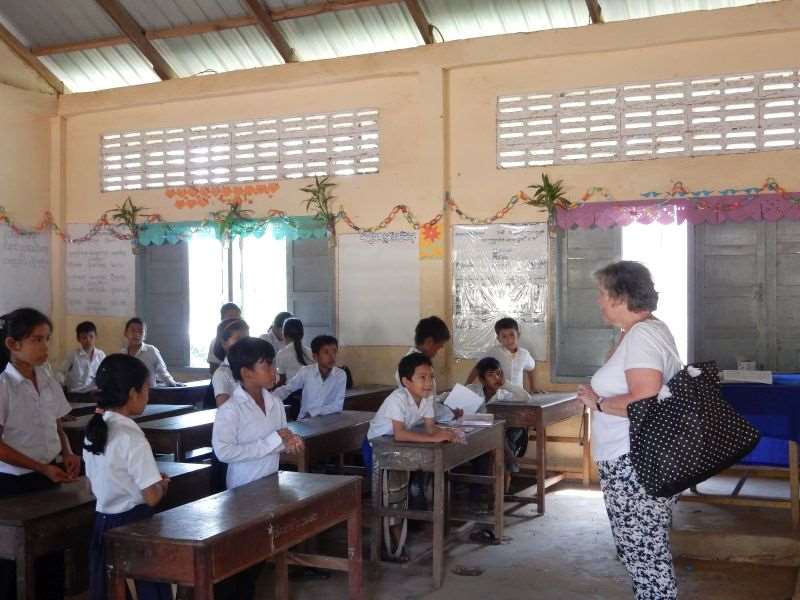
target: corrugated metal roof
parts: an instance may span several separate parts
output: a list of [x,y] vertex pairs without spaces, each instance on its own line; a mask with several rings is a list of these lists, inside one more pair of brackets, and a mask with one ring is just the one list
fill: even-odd
[[[308,61],[414,47],[423,43],[414,21],[402,2],[347,10],[281,21],[277,24],[301,61]],[[431,24],[435,26],[434,39],[446,41],[494,35],[587,25],[590,20],[585,0],[422,0],[421,4]],[[48,46],[122,35],[116,25],[93,0],[13,0],[0,3],[0,21],[9,24],[27,46]],[[249,26],[177,38],[157,39],[152,42],[181,78],[207,72],[221,72],[280,64],[282,59],[258,26]],[[42,56],[43,62],[73,91],[89,91],[159,81],[148,61],[130,43],[116,46]],[[120,0],[144,30],[166,29],[250,14],[240,0]],[[775,0],[601,0],[605,21],[615,21],[697,10],[705,10],[767,2]],[[270,10],[279,10],[320,3],[321,0],[262,0]]]

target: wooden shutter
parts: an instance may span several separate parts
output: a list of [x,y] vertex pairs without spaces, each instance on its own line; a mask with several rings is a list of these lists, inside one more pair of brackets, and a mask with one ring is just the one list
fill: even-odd
[[800,222],[783,220],[774,224],[776,236],[775,250],[776,254],[775,283],[775,304],[774,351],[775,355],[774,368],[780,371],[800,371]]
[[289,310],[303,322],[305,331],[304,340],[308,345],[314,337],[321,334],[334,334],[333,315],[333,265],[327,239],[309,239],[290,242],[287,254],[289,279],[288,284]]

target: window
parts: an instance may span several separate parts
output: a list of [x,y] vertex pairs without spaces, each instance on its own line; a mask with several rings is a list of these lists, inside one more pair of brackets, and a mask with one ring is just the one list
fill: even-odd
[[674,156],[698,156],[797,148],[800,143],[800,79],[795,69],[754,74],[739,74],[554,92],[499,96],[497,102],[497,168],[508,168],[590,162],[624,161]]
[[148,130],[106,133],[101,136],[100,145],[101,191],[136,190],[169,186],[214,185],[331,175],[348,175],[378,173],[380,164],[378,120],[378,110],[370,108],[333,113],[260,119]]

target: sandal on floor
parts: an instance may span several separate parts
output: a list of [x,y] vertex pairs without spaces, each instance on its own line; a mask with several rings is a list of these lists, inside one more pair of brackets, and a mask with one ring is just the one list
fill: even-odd
[[481,529],[476,531],[475,531],[470,534],[470,540],[476,543],[491,545],[499,545],[501,542],[496,536],[492,530],[488,529]]

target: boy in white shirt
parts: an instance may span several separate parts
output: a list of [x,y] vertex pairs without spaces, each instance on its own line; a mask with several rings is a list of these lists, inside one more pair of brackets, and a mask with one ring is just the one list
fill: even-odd
[[298,419],[341,412],[343,408],[347,380],[346,373],[335,365],[338,348],[338,342],[335,337],[328,335],[320,335],[313,339],[311,345],[312,354],[316,363],[302,367],[292,379],[285,385],[276,389],[273,394],[283,400],[296,391],[302,389],[302,399],[298,415]]
[[[227,303],[222,305],[220,312],[220,321],[223,322],[232,319],[241,319],[241,309],[234,303]],[[210,344],[207,359],[210,373],[212,376],[217,368],[218,368],[222,361],[216,354],[217,347],[217,337],[215,337]]]
[[[362,446],[365,464],[371,472],[372,450],[370,441],[380,436],[391,435],[399,442],[435,443],[459,441],[455,431],[437,427],[434,420],[433,393],[434,380],[432,364],[429,357],[419,352],[412,352],[401,359],[398,368],[401,386],[387,397],[371,422],[365,442]],[[384,518],[384,559],[396,562],[408,562],[408,556],[405,546],[407,531],[407,519]],[[383,502],[385,507],[403,510],[407,509],[409,473],[405,471],[382,470],[384,495]],[[419,423],[424,423],[424,431],[413,431]]]
[[70,353],[63,363],[59,373],[68,392],[75,393],[86,393],[97,389],[94,379],[99,366],[106,354],[95,346],[97,333],[95,324],[90,321],[85,321],[78,324],[76,328],[76,337],[81,347]]
[[[275,353],[272,345],[261,339],[246,336],[228,349],[227,358],[235,380],[239,384],[231,396],[218,410],[212,433],[212,443],[214,451],[219,460],[228,463],[227,478],[227,489],[232,489],[278,472],[280,453],[284,450],[295,453],[303,448],[303,440],[288,429],[282,402],[267,390],[274,385],[276,376],[273,364]],[[252,600],[255,592],[255,582],[263,564],[259,563],[219,584],[220,589],[215,591],[215,597],[243,600]]]
[[[510,383],[516,386],[522,387],[529,393],[535,393],[534,375],[535,361],[528,350],[519,345],[519,325],[514,319],[506,317],[496,321],[495,328],[498,344],[490,349],[486,354],[497,359]],[[467,384],[473,383],[477,376],[477,371],[474,367],[467,380]]]
[[185,385],[175,381],[168,369],[159,351],[155,346],[144,343],[147,329],[143,320],[137,317],[133,317],[125,324],[124,335],[128,344],[120,350],[121,353],[136,357],[142,361],[150,372],[149,384],[151,388],[160,384],[169,387],[179,387]]

